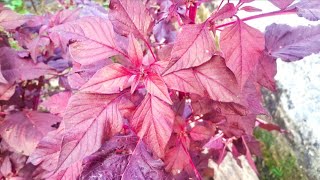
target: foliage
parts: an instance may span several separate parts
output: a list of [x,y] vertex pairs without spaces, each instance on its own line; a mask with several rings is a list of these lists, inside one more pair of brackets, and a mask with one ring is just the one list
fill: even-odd
[[281,140],[276,138],[275,135],[267,131],[261,129],[257,129],[254,131],[254,135],[262,144],[262,158],[257,159],[257,167],[259,171],[259,175],[261,179],[265,180],[270,179],[277,179],[281,180],[284,179],[306,179],[305,174],[302,170],[298,165],[297,161],[293,153],[283,148],[285,143]]
[[[0,128],[1,142],[0,171],[2,177],[22,177],[28,179],[97,179],[185,179],[189,177],[198,179],[212,175],[212,171],[208,166],[208,160],[211,159],[220,164],[229,150],[236,159],[243,154],[256,172],[252,155],[261,156],[259,143],[253,136],[253,131],[256,126],[269,130],[283,131],[277,126],[256,119],[257,115],[268,115],[261,103],[261,95],[260,88],[265,87],[275,91],[276,57],[289,62],[299,60],[306,56],[320,51],[319,42],[320,26],[296,27],[274,24],[268,27],[265,34],[246,24],[247,20],[268,16],[296,13],[310,20],[319,20],[318,13],[320,6],[317,0],[304,0],[291,6],[292,0],[281,1],[271,0],[281,10],[240,19],[236,15],[238,11],[257,11],[259,10],[246,4],[254,0],[241,0],[236,4],[227,2],[223,3],[203,22],[197,22],[197,8],[205,1],[170,1],[111,0],[108,11],[96,3],[89,1],[61,1],[64,9],[42,15],[21,15],[1,6],[0,17],[0,25],[6,33],[1,34],[0,51],[0,76],[1,124]],[[9,37],[15,40],[22,49],[18,50],[11,48],[8,41]],[[53,81],[59,81],[59,88],[50,88]],[[231,22],[223,23],[231,18]]]

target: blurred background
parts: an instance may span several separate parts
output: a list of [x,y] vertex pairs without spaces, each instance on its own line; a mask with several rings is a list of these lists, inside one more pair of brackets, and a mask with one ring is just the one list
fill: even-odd
[[[272,116],[272,120],[268,120],[278,124],[282,128],[290,132],[283,134],[276,132],[268,132],[260,129],[255,131],[255,135],[262,143],[263,157],[257,157],[256,162],[259,172],[258,176],[253,173],[248,167],[239,168],[231,158],[226,158],[220,167],[212,164],[219,171],[215,171],[215,179],[230,179],[230,177],[237,177],[240,179],[261,179],[266,180],[273,179],[277,180],[288,179],[296,180],[311,179],[320,179],[320,75],[320,54],[314,54],[300,61],[288,63],[278,60],[277,65],[278,72],[276,76],[277,84],[277,93],[273,93],[263,89],[265,105]],[[43,14],[53,12],[62,8],[62,5],[65,0],[0,0],[1,3],[19,13],[24,14]],[[320,22],[312,22],[299,17],[296,15],[287,15],[283,16],[271,17],[247,21],[247,23],[263,32],[267,26],[273,23],[282,24],[287,24],[291,26],[308,25],[319,25]],[[240,11],[237,15],[241,18],[267,12],[279,10],[266,0],[256,0],[248,5],[264,10],[262,12],[250,12]],[[202,19],[209,15],[212,11],[220,2],[220,0],[207,0],[209,1],[199,8],[199,18]],[[109,3],[108,0],[96,0],[96,2],[107,8]],[[237,0],[229,1],[238,4]]]

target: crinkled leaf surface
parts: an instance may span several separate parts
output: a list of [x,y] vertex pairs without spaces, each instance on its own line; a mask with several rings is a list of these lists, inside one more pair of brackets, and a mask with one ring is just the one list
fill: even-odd
[[192,67],[198,66],[210,60],[214,53],[215,47],[212,35],[208,29],[207,30],[206,24],[193,24],[191,25],[186,25],[182,27],[182,31],[178,34],[171,53],[171,59],[168,68],[165,72],[165,74],[169,74],[169,73],[183,69],[186,69]]
[[314,26],[310,26],[302,27],[304,26],[292,27],[286,25],[272,24],[266,28],[265,38],[266,40],[266,46],[267,52],[276,58],[280,58],[283,60],[288,62],[293,61],[300,60],[309,55],[320,52],[320,46],[318,45],[320,42],[320,25]]
[[85,159],[84,164],[84,169],[79,179],[89,179],[99,177],[108,177],[112,179],[136,179],[140,180],[147,179],[165,179],[165,173],[163,170],[163,162],[159,159],[154,159],[144,143],[135,135],[126,135],[122,136],[115,136],[103,144],[103,145],[97,152]]
[[130,70],[120,64],[110,64],[97,71],[89,81],[81,87],[81,91],[95,93],[109,94],[118,93],[122,91],[124,89],[128,87],[128,82],[129,78],[133,75],[130,71]]
[[137,37],[147,40],[147,34],[150,29],[151,31],[150,26],[152,21],[152,17],[150,16],[148,11],[142,0],[111,0],[110,3],[110,13],[109,13],[111,21],[114,26],[116,32],[123,35],[127,35],[131,33],[132,33]]
[[167,143],[171,135],[173,126],[174,118],[174,113],[171,108],[168,104],[153,96],[148,94],[141,103],[136,110],[130,122],[130,123],[133,128],[141,139],[142,137],[144,141],[155,154],[160,157],[164,157],[164,151]]
[[55,124],[61,121],[61,119],[54,115],[46,113],[42,113],[34,111],[24,112],[19,112],[11,114],[6,116],[5,121],[2,122],[0,129],[0,133],[2,138],[17,152],[21,153],[25,155],[30,155],[35,149],[39,141],[50,131],[55,129],[51,125]]
[[316,21],[320,20],[320,1],[316,0],[303,0],[293,6],[296,7],[298,11],[297,14],[301,17],[303,17],[311,21]]
[[260,31],[254,28],[249,26],[240,20],[225,29],[221,33],[221,48],[225,56],[227,66],[230,68],[237,78],[237,79],[242,88],[245,83],[256,67],[261,53],[264,49],[264,45],[265,43],[263,35]]
[[58,35],[69,40],[76,41],[75,43],[72,43],[69,50],[74,60],[82,64],[89,64],[94,63],[100,60],[103,60],[114,55],[123,54],[122,50],[117,47],[115,40],[115,36],[111,22],[107,19],[103,19],[98,17],[89,16],[91,17],[84,17],[76,21],[69,22],[55,27],[51,29],[51,36],[55,37],[58,33]]

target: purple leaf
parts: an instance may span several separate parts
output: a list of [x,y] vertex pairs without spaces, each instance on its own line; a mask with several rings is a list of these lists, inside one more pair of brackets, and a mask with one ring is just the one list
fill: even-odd
[[15,90],[16,86],[12,84],[6,84],[0,83],[0,100],[8,100],[12,97],[15,92]]
[[54,115],[46,113],[42,113],[34,111],[29,112],[20,112],[12,114],[6,116],[5,121],[2,122],[0,129],[0,133],[2,138],[17,152],[21,153],[25,155],[30,155],[35,149],[39,141],[50,131],[54,130],[54,128],[50,126],[62,120]]
[[7,9],[0,9],[0,27],[2,27],[6,30],[12,30],[20,26],[25,23],[25,22],[29,20],[29,18],[28,16],[24,16],[17,13],[11,10]]
[[9,82],[12,83],[16,81],[34,79],[46,74],[55,74],[54,70],[48,66],[42,63],[34,63],[30,60],[26,59],[23,59],[18,56],[17,52],[13,50],[8,47],[2,47],[4,48],[0,48],[0,65],[1,69],[0,74],[2,74],[5,79]]
[[165,173],[163,170],[163,162],[159,159],[154,159],[144,143],[136,136],[132,135],[126,135],[124,136],[115,136],[105,143],[97,152],[85,159],[84,164],[84,169],[80,177],[81,180],[86,179],[90,179],[98,177],[107,177],[113,179],[135,179],[139,180],[146,179],[165,179]]
[[308,26],[306,27],[302,26],[296,27],[292,27],[285,25],[272,24],[266,28],[265,38],[266,40],[266,46],[267,52],[271,55],[276,58],[280,58],[284,61],[290,62],[300,60],[309,55],[320,52],[320,46],[317,45],[320,43],[320,25],[316,26]]
[[311,21],[316,21],[320,20],[320,1],[316,0],[303,0],[293,6],[297,8],[297,14],[301,17],[303,17]]
[[71,96],[71,92],[60,92],[50,97],[41,104],[42,105],[48,109],[52,114],[54,114],[58,115],[62,117],[64,113],[67,106],[69,100]]

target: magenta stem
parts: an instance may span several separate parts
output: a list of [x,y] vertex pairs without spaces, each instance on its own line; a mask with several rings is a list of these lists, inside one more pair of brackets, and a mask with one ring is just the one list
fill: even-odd
[[[270,12],[256,15],[247,17],[240,20],[245,21],[246,21],[260,18],[274,16],[287,14],[291,14],[296,13],[296,9],[291,9],[289,10],[283,10]],[[231,25],[238,21],[239,20],[236,20],[234,21],[223,24],[219,25],[216,26],[217,29],[223,27]]]

